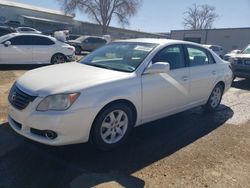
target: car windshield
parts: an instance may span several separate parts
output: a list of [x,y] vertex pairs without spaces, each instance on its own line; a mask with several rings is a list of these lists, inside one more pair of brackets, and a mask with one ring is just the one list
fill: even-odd
[[104,46],[98,49],[87,56],[80,63],[98,67],[114,70],[125,72],[132,72],[136,70],[136,69],[142,62],[146,57],[157,45],[157,44],[148,43],[126,42],[115,42]]
[[248,45],[243,51],[242,53],[245,54],[250,54],[250,45]]

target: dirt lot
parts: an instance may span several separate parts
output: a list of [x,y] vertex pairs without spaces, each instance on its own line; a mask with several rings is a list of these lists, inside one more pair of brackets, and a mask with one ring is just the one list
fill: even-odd
[[[0,184],[0,188],[17,187],[39,187],[44,188],[69,187],[73,188],[92,187],[187,187],[250,187],[250,88],[250,80],[237,80],[223,99],[223,104],[215,114],[207,114],[200,108],[193,109],[140,127],[134,131],[128,144],[114,151],[105,153],[95,150],[88,144],[82,144],[60,147],[52,147],[39,144],[21,137],[11,130],[6,120],[7,109],[6,104],[8,91],[11,85],[17,77],[23,74],[27,70],[10,70],[16,68],[8,68],[0,72]],[[31,69],[25,66],[23,69]]]

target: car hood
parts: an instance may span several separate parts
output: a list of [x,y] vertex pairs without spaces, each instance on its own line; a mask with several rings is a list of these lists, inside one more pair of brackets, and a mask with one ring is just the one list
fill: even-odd
[[250,54],[235,54],[231,57],[238,58],[250,58]]
[[61,93],[78,92],[91,87],[102,84],[107,83],[113,82],[118,80],[125,79],[132,76],[132,73],[128,73],[110,70],[91,66],[78,63],[68,63],[64,64],[47,66],[42,68],[35,69],[27,72],[17,80],[16,84],[20,89],[29,94],[32,95],[43,97],[53,94]]

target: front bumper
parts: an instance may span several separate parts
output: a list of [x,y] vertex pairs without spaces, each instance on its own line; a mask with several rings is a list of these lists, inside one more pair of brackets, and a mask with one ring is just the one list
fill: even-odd
[[[93,123],[95,116],[94,109],[82,109],[75,111],[53,112],[37,112],[35,109],[40,100],[36,99],[33,103],[29,104],[27,108],[23,110],[19,110],[15,108],[9,103],[9,112],[8,121],[11,127],[19,134],[25,137],[30,139],[44,144],[56,146],[63,145],[79,143],[83,143],[88,141],[92,123]],[[34,129],[39,131],[50,130],[56,132],[57,136],[55,139],[50,139],[44,136],[42,136],[33,132]]]
[[233,64],[232,64],[232,68],[233,70],[234,76],[245,78],[250,78],[250,65]]

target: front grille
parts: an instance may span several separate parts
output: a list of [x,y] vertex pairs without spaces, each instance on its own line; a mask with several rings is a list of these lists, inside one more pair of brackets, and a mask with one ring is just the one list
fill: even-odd
[[25,93],[18,88],[17,88],[16,84],[14,84],[11,89],[8,97],[9,102],[16,108],[20,110],[22,110],[26,108],[29,104],[31,102],[33,102],[36,97],[37,96],[32,96]]

